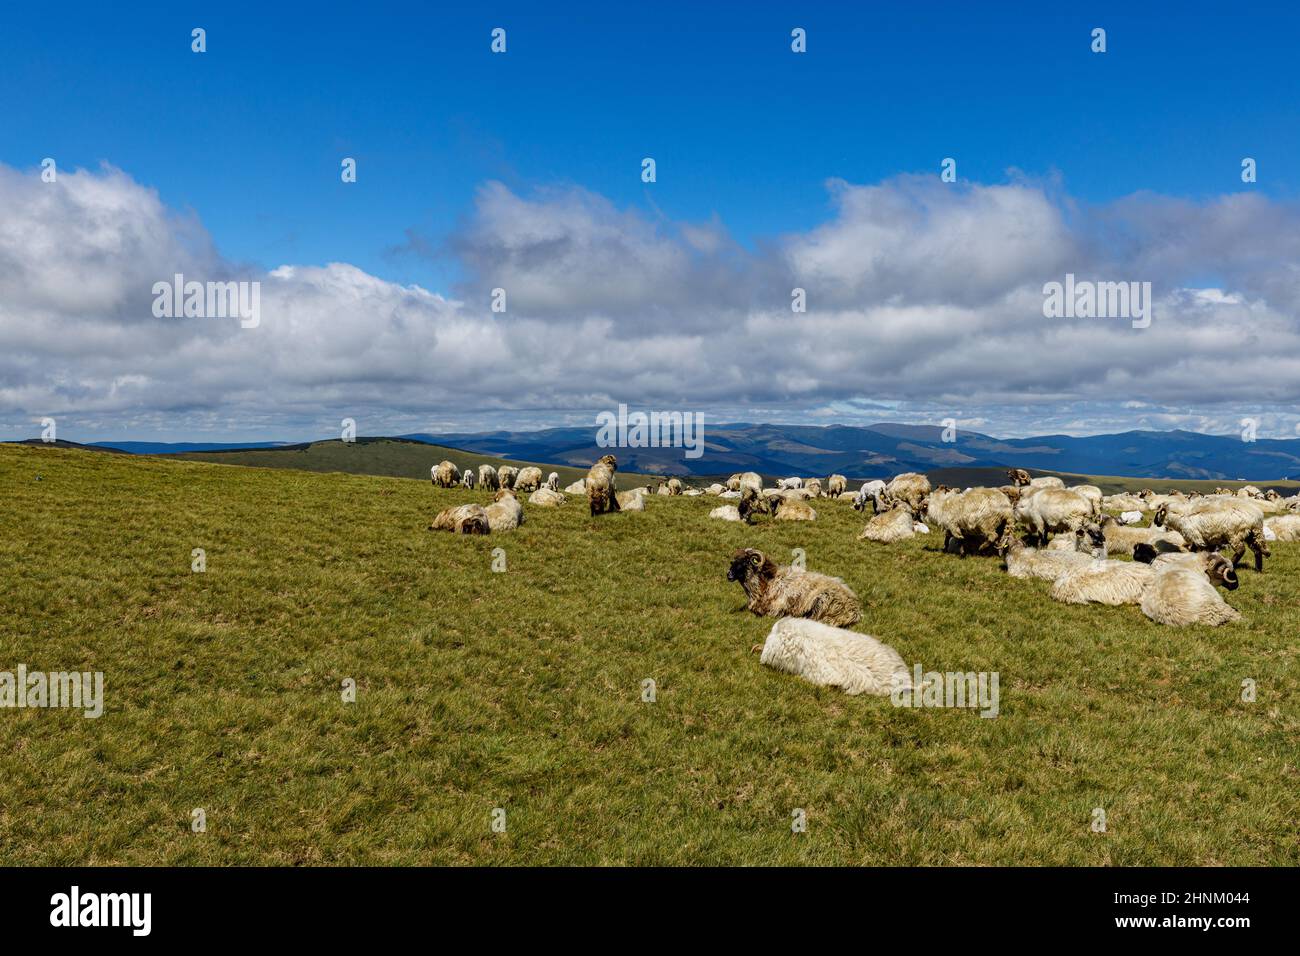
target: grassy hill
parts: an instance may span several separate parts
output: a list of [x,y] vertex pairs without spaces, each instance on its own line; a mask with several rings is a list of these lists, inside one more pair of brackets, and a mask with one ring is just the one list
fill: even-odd
[[[468,495],[386,477],[325,474],[0,445],[0,480],[8,498],[0,516],[0,669],[97,670],[105,674],[106,714],[94,721],[65,710],[0,711],[0,841],[8,864],[1300,864],[1297,661],[1299,545],[1277,543],[1265,575],[1243,569],[1241,589],[1227,596],[1244,620],[1222,629],[1165,629],[1133,608],[1069,607],[1050,602],[1045,582],[1009,579],[994,560],[942,555],[934,534],[889,547],[855,540],[863,519],[844,502],[820,501],[816,523],[747,527],[707,519],[713,498],[651,498],[646,512],[590,518],[579,502],[553,511],[527,506],[527,524],[512,534],[468,539],[424,530],[435,511]],[[750,651],[772,624],[745,611],[741,589],[724,578],[731,550],[752,544],[786,562],[801,547],[811,569],[841,575],[864,600],[862,626],[928,669],[999,672],[1002,714],[893,708],[887,698],[853,698],[765,668]],[[191,572],[191,549],[206,549],[207,572]],[[192,809],[206,810],[207,832],[190,832]],[[1244,678],[1258,682],[1258,701],[1240,701]],[[1090,832],[1095,807],[1107,811],[1107,832]],[[807,833],[790,832],[795,808],[807,811]],[[506,810],[507,832],[491,832],[493,808]],[[355,703],[340,699],[346,678],[358,683]],[[495,548],[503,548],[508,570],[491,572]],[[656,702],[642,702],[644,680],[656,681]]]
[[[555,470],[564,486],[586,476],[587,469],[499,458],[421,442],[392,438],[359,438],[354,442],[345,443],[338,439],[267,449],[243,449],[227,451],[193,452],[167,456],[190,461],[261,467],[284,468],[323,473],[336,472],[429,480],[431,467],[444,459],[452,461],[462,470],[468,465],[477,469],[480,465],[524,467],[535,464],[547,474]],[[627,474],[626,481],[638,483],[658,481],[646,476]]]

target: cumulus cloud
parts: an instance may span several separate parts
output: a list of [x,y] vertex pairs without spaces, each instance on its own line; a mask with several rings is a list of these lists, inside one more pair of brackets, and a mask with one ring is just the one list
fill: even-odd
[[[115,168],[60,174],[57,184],[0,165],[0,428],[25,433],[29,421],[51,413],[99,423],[109,433],[157,431],[159,422],[244,436],[261,429],[296,438],[302,424],[368,415],[372,432],[446,428],[477,422],[552,424],[619,403],[709,410],[715,419],[936,420],[949,415],[1023,434],[1063,427],[1084,431],[1178,423],[1230,430],[1247,413],[1292,434],[1286,408],[1300,398],[1300,216],[1295,206],[1243,193],[1200,203],[1144,194],[1090,209],[1027,180],[990,185],[943,184],[935,177],[902,176],[872,185],[827,184],[834,216],[823,224],[744,248],[719,220],[672,223],[574,187],[521,195],[496,182],[481,186],[464,226],[444,243],[461,264],[465,282],[446,294],[393,283],[343,263],[283,265],[266,272],[227,260],[197,218],[168,210],[153,191]],[[1125,319],[1044,319],[1042,285],[1070,272],[1082,279],[1151,282],[1155,303],[1152,326],[1137,330]],[[236,320],[154,318],[152,286],[179,273],[198,281],[253,280],[262,283],[261,324],[244,330]],[[791,313],[791,288],[806,289],[808,312]],[[507,312],[489,309],[494,288],[506,289]]]

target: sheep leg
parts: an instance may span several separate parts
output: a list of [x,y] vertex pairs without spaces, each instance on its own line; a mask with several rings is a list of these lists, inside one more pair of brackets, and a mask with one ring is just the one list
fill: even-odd
[[1263,558],[1272,554],[1267,547],[1266,541],[1262,535],[1252,530],[1247,539],[1247,543],[1253,552],[1254,556],[1255,570],[1259,573],[1263,573]]

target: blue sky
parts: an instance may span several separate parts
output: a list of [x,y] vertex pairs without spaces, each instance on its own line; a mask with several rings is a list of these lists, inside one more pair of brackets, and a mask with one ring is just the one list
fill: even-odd
[[[0,434],[26,436],[45,413],[77,423],[73,437],[295,438],[336,429],[340,416],[361,408],[369,433],[574,423],[620,403],[708,410],[714,420],[958,420],[1003,435],[1172,426],[1227,431],[1246,413],[1290,438],[1300,397],[1300,207],[1290,174],[1300,160],[1295,50],[1300,14],[1291,4],[760,3],[256,5],[175,3],[8,5],[0,16],[0,300]],[[265,279],[269,317],[261,332],[234,341],[214,325],[146,329],[148,288],[187,269]],[[1043,325],[1039,287],[1067,272],[1154,283],[1161,318],[1143,338],[1116,327]],[[486,312],[487,291],[503,284],[515,297],[508,317]],[[806,319],[791,320],[788,289],[807,285],[813,305]],[[61,185],[42,191],[38,163],[55,157]],[[958,160],[958,186],[936,186],[944,157]],[[357,158],[358,183],[340,182],[341,158]],[[808,53],[790,52],[791,28],[807,29]],[[489,52],[492,28],[507,29],[507,54]],[[1258,183],[1240,181],[1242,157],[1258,161]],[[192,28],[207,30],[207,53],[190,52]],[[657,160],[657,183],[640,182],[644,156]],[[1090,51],[1092,28],[1106,29],[1107,52]]]
[[[309,5],[186,3],[10,5],[0,34],[1,160],[22,169],[53,155],[64,168],[109,162],[158,190],[169,207],[194,210],[227,256],[264,265],[347,261],[381,277],[439,288],[458,277],[456,263],[399,253],[412,233],[434,250],[467,211],[476,185],[496,178],[517,189],[568,181],[654,215],[699,222],[715,215],[745,244],[828,218],[826,178],[872,183],[900,172],[927,172],[952,155],[962,178],[998,183],[1012,166],[1038,179],[1059,175],[1072,196],[1096,202],[1142,190],[1195,197],[1236,189],[1241,155],[1259,160],[1262,192],[1283,193],[1300,146],[1294,49],[1300,18],[1294,5],[1201,3],[1159,4],[924,4],[814,4],[760,3],[685,4],[363,4],[320,15]],[[660,173],[652,197],[638,178],[640,158],[654,155]],[[809,55],[791,56],[787,34],[796,24],[809,30]],[[191,54],[187,34],[197,24],[208,30],[208,53]],[[360,161],[355,189],[338,181],[342,156]],[[1108,52],[1091,54],[1089,34],[1094,25],[1107,28]],[[489,53],[489,31],[507,28],[508,54]]]

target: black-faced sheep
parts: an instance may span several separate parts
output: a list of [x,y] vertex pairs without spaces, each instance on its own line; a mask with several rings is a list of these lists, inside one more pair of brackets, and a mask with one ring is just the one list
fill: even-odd
[[455,464],[450,461],[445,460],[431,468],[431,482],[435,487],[446,488],[454,488],[460,483],[460,474]]
[[1254,564],[1256,572],[1263,572],[1263,558],[1270,556],[1263,530],[1264,524],[1263,512],[1252,502],[1242,499],[1226,499],[1206,498],[1191,503],[1177,512],[1164,504],[1157,509],[1154,522],[1182,535],[1192,551],[1216,551],[1226,548],[1232,553],[1232,563],[1235,568],[1248,546],[1254,553]]
[[466,468],[462,474],[461,484],[468,490],[473,490],[476,485],[476,472],[471,468]]
[[619,511],[620,505],[617,495],[616,478],[617,460],[614,455],[605,455],[590,468],[585,483],[590,509],[590,514],[594,516],[600,514]]
[[437,514],[428,530],[443,530],[458,534],[473,535],[487,535],[491,529],[487,512],[481,505],[469,504],[447,508]]
[[788,566],[779,566],[759,550],[745,549],[734,553],[727,575],[728,580],[739,582],[746,592],[748,610],[759,616],[810,618],[832,626],[846,627],[858,622],[862,616],[858,598],[841,579]]

